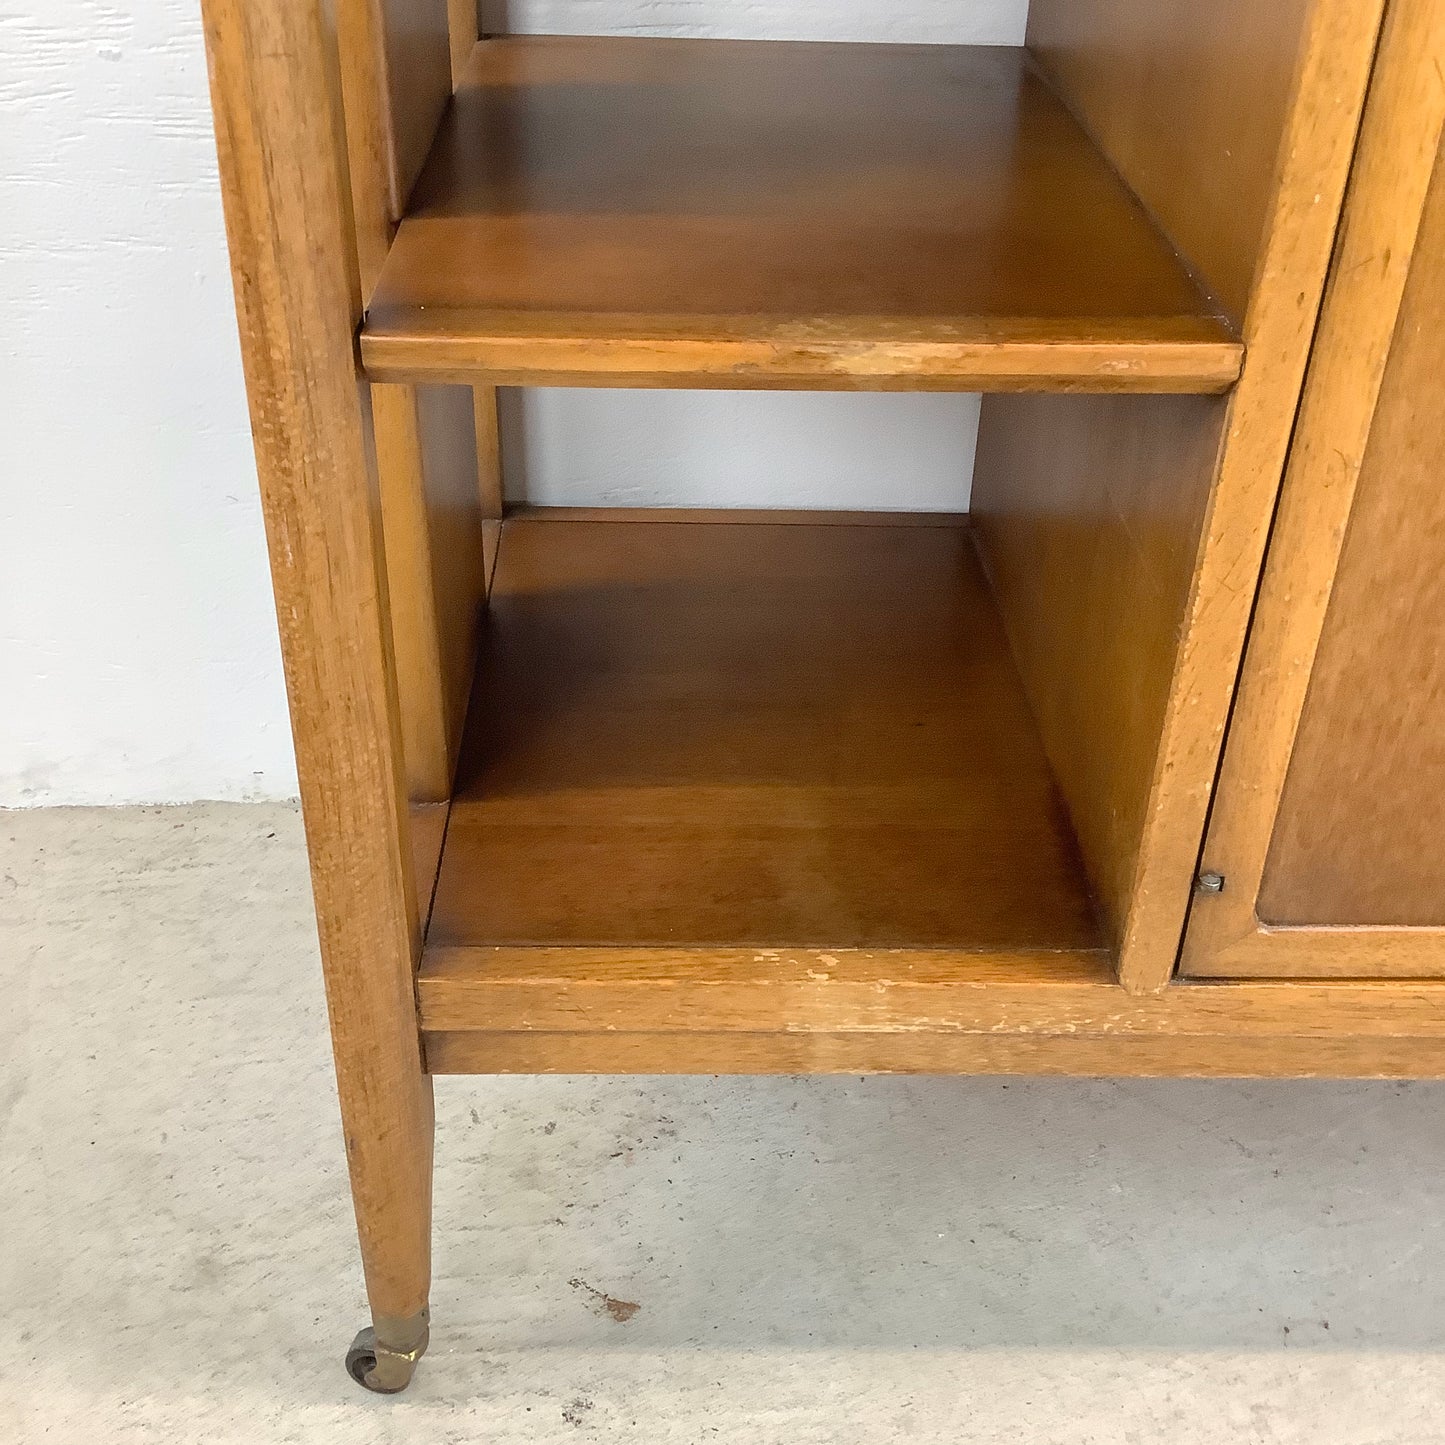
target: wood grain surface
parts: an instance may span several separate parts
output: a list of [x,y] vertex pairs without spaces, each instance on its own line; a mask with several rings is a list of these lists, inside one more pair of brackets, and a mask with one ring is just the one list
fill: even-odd
[[203,13],[233,279],[298,766],[346,1148],[368,1296],[376,1318],[410,1318],[426,1305],[430,1274],[432,1088],[423,1071],[413,989],[419,933],[380,540],[379,499],[370,438],[369,391],[357,373],[354,340],[360,297],[336,102],[335,52],[316,0],[204,0]]
[[[1327,0],[1259,6],[1240,0],[1203,7],[1176,0],[1041,0],[1029,33],[1064,96],[1091,127],[1106,153],[1243,322],[1245,365],[1228,401],[1213,483],[1199,519],[1199,536],[1142,813],[1135,864],[1117,937],[1120,977],[1132,991],[1162,990],[1172,977],[1199,864],[1200,846],[1262,561],[1281,481],[1374,56],[1383,6],[1379,0]],[[1237,115],[1254,117],[1241,154],[1225,158],[1224,174],[1239,174],[1238,214],[1208,200],[1214,183],[1206,173],[1237,140]],[[1150,493],[1182,519],[1194,504],[1196,446],[1182,450],[1172,500],[1157,484]],[[1115,467],[1104,443],[1115,427],[1103,404],[1092,414],[1102,436],[1094,454],[1106,474]],[[1145,446],[1142,427],[1174,425],[1166,408],[1136,416],[1134,445]],[[1126,524],[1142,532],[1152,519],[1143,511]],[[1078,666],[1068,656],[1055,654],[1053,671]],[[1037,518],[1039,536],[1052,534],[1053,518]],[[1209,440],[1217,421],[1206,416],[1199,439]]]
[[1281,803],[1259,902],[1261,917],[1272,924],[1445,926],[1445,487],[1445,211],[1445,178],[1437,168],[1359,481]]
[[974,533],[1049,755],[1114,943],[1126,934],[1159,746],[1204,516],[1215,474],[1225,413],[1223,402],[1213,398],[1085,397],[987,397],[981,414],[972,503]]
[[1239,345],[1145,214],[1015,48],[517,36],[478,45],[389,257],[362,340],[372,376],[550,384],[1223,391],[1239,374]]
[[[1424,975],[1445,971],[1445,931],[1439,930],[1442,877],[1437,866],[1441,769],[1440,563],[1445,560],[1438,478],[1442,459],[1433,400],[1439,393],[1445,199],[1438,158],[1445,117],[1445,13],[1433,0],[1396,0],[1387,19],[1342,224],[1342,231],[1274,528],[1204,852],[1204,865],[1227,878],[1224,892],[1195,899],[1181,965],[1186,973],[1211,976]],[[1272,884],[1263,898],[1266,861],[1279,824]]]
[[389,605],[397,673],[409,797],[414,801],[440,802],[449,798],[471,684],[490,564],[484,531],[486,516],[478,491],[478,456],[473,441],[473,396],[467,388],[373,385],[373,407],[389,589]]
[[468,727],[429,938],[435,943],[733,943],[1095,950],[1100,940],[1071,833],[965,531],[957,527],[535,521],[506,521],[491,599],[489,634]]

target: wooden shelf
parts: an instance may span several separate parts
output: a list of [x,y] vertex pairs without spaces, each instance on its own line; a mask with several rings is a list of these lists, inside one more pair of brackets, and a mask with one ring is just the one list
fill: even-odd
[[[437,882],[420,982],[424,1027],[458,1028],[458,1010],[494,1032],[539,1027],[537,1006],[570,1009],[584,1028],[612,1029],[634,1004],[633,1028],[680,1004],[679,988],[704,986],[687,1008],[728,1005],[708,981],[776,983],[790,969],[805,992],[841,968],[860,993],[888,978],[967,983],[970,977],[1107,982],[1111,971],[1075,845],[964,525],[757,520],[642,521],[511,518],[503,528],[486,635]],[[565,1004],[567,976],[611,987],[593,1010]],[[749,1028],[772,1006],[753,993]],[[786,1008],[767,1026],[787,1028]]]
[[1017,48],[553,37],[518,37],[481,42],[442,126],[381,275],[361,337],[367,371],[380,380],[761,388],[1219,392],[1239,376],[1241,345],[1145,213]]

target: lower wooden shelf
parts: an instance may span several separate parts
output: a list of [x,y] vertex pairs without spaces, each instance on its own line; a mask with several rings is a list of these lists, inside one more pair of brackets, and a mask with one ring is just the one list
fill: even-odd
[[428,935],[432,945],[894,948],[1095,954],[1103,947],[1076,846],[965,527],[958,525],[532,519],[506,523]]
[[[1343,984],[1179,985],[1158,996],[1130,996],[1118,985],[1071,832],[965,525],[930,519],[642,519],[517,516],[504,523],[485,635],[416,989],[427,1062],[431,1072],[1035,1072],[1117,1074],[1415,1076],[1445,1074],[1445,989]],[[428,813],[421,858],[435,860],[437,816]]]

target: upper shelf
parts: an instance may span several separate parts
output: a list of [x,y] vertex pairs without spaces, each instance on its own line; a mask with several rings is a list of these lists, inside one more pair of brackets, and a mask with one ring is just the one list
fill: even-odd
[[760,388],[1222,392],[1238,377],[1242,352],[1236,337],[1149,219],[1018,48],[569,37],[486,40],[477,46],[388,257],[361,336],[364,365],[381,380]]

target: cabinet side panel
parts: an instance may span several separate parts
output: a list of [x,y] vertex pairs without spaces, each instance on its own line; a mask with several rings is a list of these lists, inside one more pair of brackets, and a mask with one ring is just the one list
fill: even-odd
[[454,771],[465,715],[472,687],[479,625],[486,598],[488,550],[484,534],[484,500],[479,490],[478,454],[473,419],[474,398],[471,388],[451,386],[417,387],[419,426],[424,448],[427,510],[432,562],[431,581],[437,619],[442,701],[450,777]]
[[371,0],[379,12],[384,103],[387,108],[390,150],[388,179],[393,220],[399,219],[428,153],[441,115],[451,95],[451,44],[448,0]]
[[372,387],[382,501],[392,632],[396,657],[408,792],[413,802],[438,802],[448,799],[473,675],[479,619],[485,600],[487,562],[470,389],[377,384]]
[[1093,885],[1116,943],[1130,907],[1159,745],[1226,408],[1222,398],[1201,397],[988,396],[982,407],[972,506],[975,532],[1053,768],[1068,804]]
[[1277,178],[1277,163],[1291,102],[1295,69],[1312,0],[1031,0],[1027,43],[1067,103],[1237,323],[1244,319]]
[[1445,922],[1445,629],[1445,386],[1445,179],[1438,159],[1281,803],[1258,904],[1263,921],[1283,924],[1434,926]]
[[364,296],[369,297],[386,256],[393,231],[429,151],[438,123],[451,95],[451,46],[448,0],[337,0],[336,23],[354,213]]

